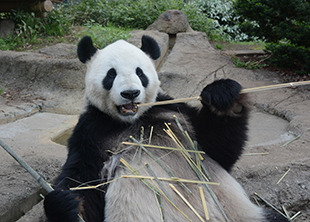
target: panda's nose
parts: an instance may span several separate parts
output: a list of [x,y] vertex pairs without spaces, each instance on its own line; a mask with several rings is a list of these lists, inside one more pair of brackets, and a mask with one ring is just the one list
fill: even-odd
[[139,96],[140,92],[140,90],[127,90],[125,91],[124,91],[120,93],[122,97],[126,98],[127,99],[132,100],[137,97]]

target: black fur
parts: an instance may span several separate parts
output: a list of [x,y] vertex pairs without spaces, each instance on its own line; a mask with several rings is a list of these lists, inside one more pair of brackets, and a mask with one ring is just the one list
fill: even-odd
[[147,54],[154,60],[158,59],[160,56],[160,49],[156,41],[152,38],[148,36],[144,35],[143,37],[142,35],[142,43],[141,50],[145,52]]
[[199,120],[197,128],[197,137],[200,144],[206,150],[208,155],[219,163],[222,167],[228,171],[230,171],[235,162],[236,162],[241,154],[247,138],[247,130],[248,110],[243,107],[239,117],[224,115],[219,115],[212,110],[215,108],[217,112],[225,112],[232,108],[233,104],[240,97],[241,85],[235,81],[228,79],[223,79],[214,82],[204,88],[201,94],[202,102],[204,105],[199,114]]
[[234,100],[238,99],[240,94],[241,88],[242,88],[240,84],[233,80],[229,79],[220,79],[205,87],[202,92],[201,95],[202,101],[204,104],[212,106],[216,108],[216,110],[224,112],[228,110],[233,106]]
[[140,79],[143,86],[144,87],[146,88],[148,85],[149,81],[147,77],[144,73],[142,69],[139,67],[136,68],[136,73],[137,75]]
[[97,48],[94,47],[93,44],[91,37],[87,36],[84,36],[80,41],[78,45],[77,52],[79,60],[83,63],[85,63],[89,60],[90,60],[93,55],[97,52]]
[[114,80],[115,80],[117,73],[115,69],[113,68],[111,68],[107,73],[107,74],[103,80],[102,85],[103,83],[103,85],[106,90],[110,90],[112,88]]
[[265,215],[268,222],[289,222],[289,220],[278,213],[272,210],[265,210]]
[[[162,129],[162,124],[167,120],[163,119],[154,118],[155,113],[170,111],[177,111],[188,117],[192,123],[200,148],[204,151],[226,169],[230,170],[240,155],[246,138],[248,112],[246,106],[238,116],[218,116],[210,107],[209,102],[205,100],[203,96],[203,108],[199,110],[183,103],[157,106],[152,107],[140,117],[139,121],[131,124],[122,122],[111,117],[97,109],[96,107],[89,105],[85,113],[81,115],[78,123],[74,130],[73,134],[69,140],[69,151],[67,160],[56,182],[55,191],[46,196],[45,203],[46,210],[49,221],[66,221],[53,215],[66,215],[71,218],[76,218],[75,214],[76,210],[72,209],[75,204],[76,199],[80,199],[84,209],[82,213],[86,221],[103,221],[104,215],[104,193],[100,191],[96,190],[79,191],[73,192],[78,198],[74,199],[68,198],[66,192],[64,195],[66,204],[71,207],[63,208],[57,207],[58,203],[64,200],[58,196],[60,194],[59,190],[65,190],[71,187],[79,185],[76,181],[82,182],[95,181],[94,184],[98,184],[98,180],[101,178],[100,172],[103,167],[103,162],[107,160],[110,154],[107,150],[111,145],[111,139],[118,135],[125,129],[129,127],[136,131],[130,134],[134,136],[139,135],[140,131],[139,125],[150,126],[154,126],[154,129]],[[218,95],[216,100],[212,102],[212,106],[217,107],[225,107],[225,110],[231,108],[234,103],[229,101],[239,102],[236,97],[235,92],[235,88],[239,88],[238,83],[227,80],[222,81],[218,81],[208,86],[203,90],[202,95],[210,95],[206,97],[214,98],[216,93]],[[157,100],[159,101],[171,99],[169,96],[159,94]],[[227,93],[221,93],[223,89],[227,90]],[[112,139],[114,145],[119,142]]]
[[[49,207],[43,207],[45,208],[45,212],[50,221],[70,221],[75,222],[77,221],[78,209],[79,201],[74,198],[78,197],[73,193],[68,190],[60,191],[62,190],[56,190],[51,193],[47,195],[45,199],[44,206],[53,206],[53,208]],[[60,203],[59,199],[63,200]],[[56,215],[55,212],[59,212]]]

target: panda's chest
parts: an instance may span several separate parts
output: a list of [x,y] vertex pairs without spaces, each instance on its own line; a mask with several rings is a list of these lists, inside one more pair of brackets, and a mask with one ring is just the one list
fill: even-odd
[[[104,164],[108,168],[103,171],[109,174],[105,177],[110,182],[105,197],[105,221],[162,221],[161,213],[158,207],[158,203],[152,189],[153,186],[150,180],[146,183],[136,178],[127,178],[128,175],[153,176],[163,178],[176,177],[190,179],[197,179],[193,171],[181,152],[169,148],[178,149],[180,144],[184,144],[185,148],[187,142],[183,134],[173,116],[179,113],[167,112],[148,118],[144,121],[137,122],[133,128],[128,128],[118,135],[119,145],[114,147],[115,149],[109,161]],[[166,216],[168,221],[186,221],[168,201],[163,200],[162,204],[167,213]],[[177,116],[179,122],[186,131],[191,129],[191,125],[182,116]],[[176,194],[169,188],[169,182],[162,182],[163,185],[173,199],[177,200]],[[197,185],[189,185],[189,189],[194,190],[198,190]],[[142,144],[143,148],[137,145],[137,141]],[[179,206],[183,204],[180,200]],[[191,200],[195,203],[196,199]],[[191,212],[186,213],[191,214]]]
[[[178,145],[172,137],[174,137],[178,140],[182,141],[186,143],[186,138],[184,138],[184,130],[194,139],[192,134],[192,126],[185,116],[177,112],[167,111],[166,112],[154,113],[151,115],[147,115],[141,118],[134,123],[123,128],[119,131],[112,135],[106,138],[103,149],[111,154],[116,154],[128,151],[129,150],[134,150],[138,147],[136,141],[144,145],[149,144],[157,146],[171,147],[175,147]],[[132,145],[133,142],[136,145]],[[155,149],[154,147],[149,149]]]

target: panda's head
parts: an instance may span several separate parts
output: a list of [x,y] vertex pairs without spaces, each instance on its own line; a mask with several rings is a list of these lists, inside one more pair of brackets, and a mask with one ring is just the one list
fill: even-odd
[[153,61],[160,56],[160,50],[158,45],[154,39],[148,36],[143,36],[141,49],[123,40],[119,40],[111,44],[100,50],[94,47],[90,37],[86,36],[78,43],[78,56],[81,62],[86,63],[87,69],[85,83],[85,97],[87,104],[93,105],[103,112],[117,119],[127,122],[132,122],[143,114],[149,108],[145,107],[139,107],[136,105],[140,103],[155,102],[160,83]]

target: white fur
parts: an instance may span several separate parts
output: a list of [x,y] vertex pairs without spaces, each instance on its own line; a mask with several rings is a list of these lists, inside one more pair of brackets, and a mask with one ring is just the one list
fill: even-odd
[[[162,221],[159,207],[154,194],[145,184],[138,179],[121,178],[110,183],[106,193],[105,222],[125,222],[129,221],[144,222]],[[220,166],[214,161],[205,155],[204,163],[211,177],[213,182],[220,182],[219,186],[210,186],[222,205],[227,216],[231,222],[264,222],[263,210],[250,201],[242,188],[236,180]],[[200,187],[196,184],[186,184],[193,193],[189,194],[176,183],[170,182],[162,182],[164,187],[176,204],[177,207],[183,212],[193,221],[200,221],[192,211],[169,186],[169,183],[173,183],[178,190],[184,195],[202,217],[204,217],[204,213],[198,187]],[[177,151],[172,152],[165,150],[156,150],[148,149],[155,156],[161,160],[164,164],[177,177],[186,179],[199,180],[195,173],[189,165],[181,153]],[[136,147],[132,147],[132,151],[126,151],[119,155],[131,164],[133,168],[138,170],[141,175],[151,176],[143,163],[148,163],[157,177],[170,177],[157,163],[144,152],[142,152],[141,162],[139,165],[135,151]],[[156,117],[161,118],[165,117],[171,123],[170,127],[184,145],[186,142],[178,128],[174,122],[172,116],[177,115],[182,125],[189,132],[191,132],[191,125],[178,113],[166,112],[168,113],[158,113]],[[164,210],[164,215],[167,222],[183,222],[189,221],[162,196],[162,207]],[[203,185],[206,202],[210,216],[210,222],[224,222],[225,219],[206,188]],[[154,129],[152,140],[152,144],[175,147],[175,145],[171,138],[160,132],[164,126]],[[119,178],[121,175],[132,174],[129,170],[120,163],[116,169],[115,178]],[[122,141],[126,140],[126,135],[133,133],[132,128],[123,132],[122,138],[116,138]],[[129,146],[110,148],[116,152]],[[136,122],[135,127],[139,129],[140,125]],[[146,126],[145,131],[149,130]]]
[[[134,101],[138,103],[154,102],[158,92],[160,82],[152,60],[141,50],[135,46],[123,40],[120,40],[98,51],[87,64],[86,83],[85,93],[87,102],[95,106],[104,112],[116,118],[119,118],[123,121],[128,121],[130,122],[139,117],[142,113],[146,111],[147,107],[139,108],[135,116],[124,116],[120,114],[116,108],[116,105],[120,105],[128,103],[129,101],[122,97],[120,93],[125,90],[140,90],[140,94]],[[116,69],[117,75],[114,81],[112,88],[109,90],[104,89],[102,82],[108,71],[112,68]],[[143,87],[140,79],[136,74],[136,67],[140,67],[149,80],[149,85],[145,88]]]

